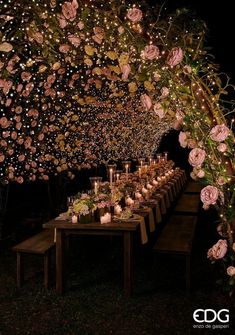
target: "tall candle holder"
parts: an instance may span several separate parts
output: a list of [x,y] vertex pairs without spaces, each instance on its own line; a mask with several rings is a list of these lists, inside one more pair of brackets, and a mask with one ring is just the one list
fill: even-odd
[[141,178],[142,174],[142,168],[139,164],[138,166],[136,166],[138,173],[139,178]]
[[89,178],[92,188],[94,191],[95,195],[97,195],[99,188],[99,186],[102,181],[102,177],[100,177],[94,176],[96,177],[91,177]]
[[123,168],[126,174],[126,180],[128,180],[128,173],[129,175],[131,165],[131,161],[123,161],[122,164],[123,164]]
[[145,158],[139,158],[138,161],[141,167],[142,169],[143,167],[145,162]]
[[157,162],[160,163],[161,161],[162,155],[161,154],[157,154]]
[[123,172],[123,170],[116,170],[115,173],[114,178],[115,176],[115,180],[117,183],[120,179],[120,177]]
[[151,165],[152,167],[154,160],[154,159],[151,155],[148,159],[150,167]]
[[116,169],[117,165],[116,167],[116,164],[108,164],[107,167],[107,172],[110,184],[110,187],[114,186],[113,185],[114,180],[114,176]]
[[163,155],[165,156],[163,156],[165,161],[169,160],[168,159],[168,152],[164,152]]

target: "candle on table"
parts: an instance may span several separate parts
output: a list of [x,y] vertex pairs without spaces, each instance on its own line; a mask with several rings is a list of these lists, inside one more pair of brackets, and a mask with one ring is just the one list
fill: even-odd
[[128,178],[128,164],[125,164],[126,176],[127,180]]
[[112,186],[113,178],[113,170],[114,169],[110,168],[110,186]]
[[96,181],[94,184],[94,190],[96,196],[98,192],[98,184]]
[[139,174],[140,179],[141,177],[141,172],[142,168],[140,167],[138,168]]
[[111,221],[111,214],[109,213],[108,213],[104,214],[104,215],[100,217],[100,223],[103,224],[110,223]]
[[122,211],[122,209],[120,205],[115,205],[114,210],[114,214],[116,215],[120,215]]
[[78,219],[77,215],[72,215],[72,219],[71,219],[73,224],[74,224],[78,223]]
[[116,175],[116,181],[119,181],[119,178],[120,176],[118,172]]

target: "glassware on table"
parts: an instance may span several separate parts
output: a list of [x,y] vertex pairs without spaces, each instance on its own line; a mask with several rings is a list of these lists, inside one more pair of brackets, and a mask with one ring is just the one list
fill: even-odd
[[99,189],[99,186],[102,181],[102,177],[96,176],[92,177],[89,178],[92,188],[93,189],[95,194],[97,194]]
[[114,177],[117,165],[115,164],[108,164],[106,168],[107,169],[107,173],[110,184],[110,187],[112,187],[114,181]]

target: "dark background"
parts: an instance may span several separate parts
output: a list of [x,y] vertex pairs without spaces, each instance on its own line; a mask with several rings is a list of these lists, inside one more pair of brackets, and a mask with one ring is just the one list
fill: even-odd
[[212,47],[211,53],[215,55],[215,62],[221,65],[221,70],[227,73],[231,78],[233,83],[235,83],[235,64],[234,37],[235,29],[234,25],[235,23],[234,0],[168,0],[164,1],[154,0],[147,0],[151,4],[160,4],[165,3],[166,10],[174,10],[181,7],[186,7],[196,12],[197,16],[205,21],[208,27],[208,36],[207,34],[208,46]]

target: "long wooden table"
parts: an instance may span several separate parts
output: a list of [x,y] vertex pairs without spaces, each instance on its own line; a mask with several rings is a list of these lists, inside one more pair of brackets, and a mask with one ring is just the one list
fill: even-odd
[[65,244],[65,239],[67,235],[72,234],[81,235],[110,236],[121,236],[123,239],[123,255],[124,265],[123,270],[124,288],[124,292],[127,297],[131,296],[133,287],[133,235],[137,230],[139,226],[139,222],[135,220],[136,221],[131,222],[131,219],[126,222],[112,222],[108,224],[93,223],[85,224],[72,224],[71,222],[62,220],[53,220],[43,225],[44,228],[49,229],[55,229],[56,239],[56,289],[58,293],[63,294],[65,287],[65,272],[64,268]]

